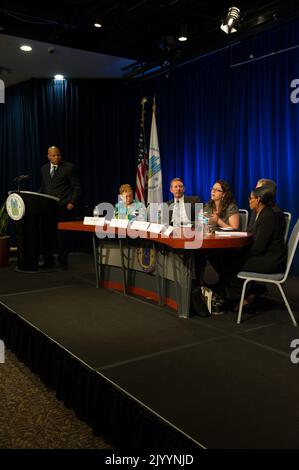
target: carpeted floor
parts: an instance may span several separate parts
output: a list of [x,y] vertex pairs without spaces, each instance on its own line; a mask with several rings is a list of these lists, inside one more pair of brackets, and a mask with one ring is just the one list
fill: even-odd
[[31,373],[29,369],[17,359],[14,354],[6,349],[5,363],[0,365],[0,449],[108,449],[112,448],[100,437],[95,437],[89,427],[77,418],[74,412],[56,399],[55,392],[46,388],[37,376]]

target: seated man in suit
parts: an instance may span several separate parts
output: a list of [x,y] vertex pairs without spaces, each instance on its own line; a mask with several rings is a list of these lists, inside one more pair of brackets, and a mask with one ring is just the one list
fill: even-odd
[[[169,224],[175,226],[180,226],[190,224],[194,224],[196,217],[196,204],[201,203],[200,197],[196,196],[189,196],[185,195],[185,188],[184,183],[182,179],[176,177],[171,180],[170,185],[170,191],[173,195],[173,200],[166,201],[169,208]],[[200,250],[195,250],[194,257],[195,272],[196,280],[195,282],[200,284],[201,275],[202,271],[202,258],[200,255]]]
[[195,204],[202,202],[198,196],[187,196],[184,194],[185,188],[182,178],[172,178],[170,185],[170,191],[173,195],[173,200],[167,201],[167,205],[170,206],[169,213],[169,223],[177,226],[189,224],[195,222]]

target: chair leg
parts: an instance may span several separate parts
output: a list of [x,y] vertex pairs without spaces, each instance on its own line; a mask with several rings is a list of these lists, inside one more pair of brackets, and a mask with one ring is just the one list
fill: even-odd
[[286,296],[282,287],[281,284],[276,284],[278,287],[280,291],[286,306],[289,314],[291,318],[292,322],[295,327],[297,326],[297,323],[292,311],[288,302]]
[[249,279],[247,279],[243,284],[243,286],[241,296],[239,307],[238,317],[237,320],[237,324],[239,324],[241,323],[241,319],[243,307],[244,299],[246,290],[246,286],[249,281]]

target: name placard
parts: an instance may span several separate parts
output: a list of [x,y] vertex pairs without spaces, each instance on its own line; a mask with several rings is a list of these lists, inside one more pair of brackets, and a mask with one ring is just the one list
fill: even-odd
[[174,229],[174,227],[173,226],[169,226],[163,233],[163,236],[169,237],[170,236]]
[[135,222],[134,220],[130,226],[130,228],[134,230],[147,231],[149,224],[149,222],[143,221],[138,221],[136,220]]
[[127,228],[128,226],[129,220],[127,219],[111,219],[110,223],[110,227],[113,228]]
[[105,225],[105,217],[84,217],[84,219],[83,224],[86,225],[103,226]]
[[163,230],[164,226],[165,225],[160,224],[152,223],[151,222],[147,230],[149,232],[159,234]]

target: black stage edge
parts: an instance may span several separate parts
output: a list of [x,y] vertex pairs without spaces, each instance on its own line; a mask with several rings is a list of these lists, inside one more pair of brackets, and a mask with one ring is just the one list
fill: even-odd
[[189,452],[197,453],[201,448],[192,440],[153,414],[132,398],[111,383],[99,373],[77,358],[19,315],[0,303],[0,336],[7,348],[14,352],[20,360],[42,379],[46,386],[55,389],[57,398],[74,410],[79,418],[90,425],[95,435],[101,435],[117,449],[133,449],[152,450],[163,449],[178,452]]
[[[299,336],[299,329],[293,326],[277,289],[270,286],[267,294],[259,300],[255,313],[244,315],[244,321],[237,326],[237,312],[205,318],[193,316],[188,320],[178,318],[176,311],[160,307],[154,302],[149,302],[106,289],[96,289],[92,255],[74,254],[70,257],[69,269],[27,274],[15,271],[15,263],[0,269],[0,337],[10,349],[50,387],[56,390],[57,397],[74,410],[80,418],[89,424],[96,435],[101,435],[119,451],[126,450],[164,454],[180,453],[203,456],[201,449],[256,449],[299,448],[299,364],[291,356],[298,356],[290,344]],[[290,276],[286,284],[286,293],[297,319],[299,314],[299,279]]]

